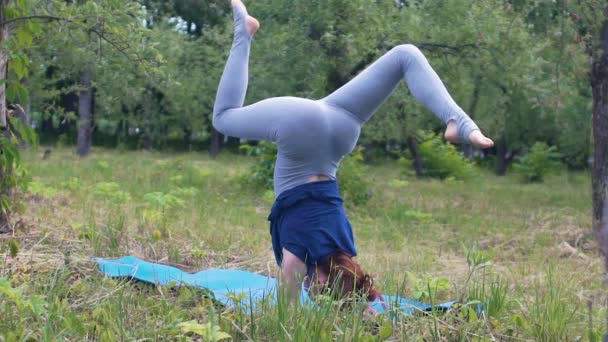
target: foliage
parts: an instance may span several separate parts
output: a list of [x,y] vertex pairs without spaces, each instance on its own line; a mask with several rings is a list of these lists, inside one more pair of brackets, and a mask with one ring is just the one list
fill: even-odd
[[[34,41],[42,32],[41,26],[37,23],[22,23],[17,19],[30,14],[29,1],[18,0],[3,6],[2,20],[15,21],[11,27],[13,35],[8,35],[8,40],[0,42],[4,52],[2,58],[8,57],[7,70],[7,79],[0,80],[2,86],[0,90],[6,94],[6,98],[2,95],[2,101],[6,100],[15,103],[27,101],[28,91],[19,81],[28,76],[30,60],[25,51],[31,47]],[[27,181],[26,173],[21,164],[20,155],[18,148],[19,144],[37,144],[37,137],[33,130],[20,120],[8,117],[8,127],[0,127],[0,224],[5,224],[12,211],[19,206],[19,202],[11,198],[13,189],[18,186],[25,188]],[[3,126],[8,113],[1,112]],[[9,56],[6,56],[6,51],[10,51]],[[10,29],[5,25],[6,30]]]
[[544,176],[550,171],[560,167],[559,159],[562,155],[557,152],[556,146],[549,146],[543,142],[537,142],[532,147],[528,153],[524,156],[519,158],[519,162],[513,166],[515,170],[522,175],[523,179],[527,182],[541,182],[544,180]]
[[58,190],[54,188],[41,183],[39,182],[33,181],[28,183],[27,188],[30,193],[34,195],[40,196],[48,198],[54,198],[57,194]]
[[370,182],[367,168],[363,162],[363,148],[359,146],[352,152],[348,155],[344,157],[340,164],[337,175],[338,182],[340,187],[340,191],[347,205],[352,202],[355,205],[363,205],[367,203],[371,195]]
[[101,182],[96,184],[93,193],[97,196],[112,203],[120,204],[128,201],[132,198],[128,192],[122,190],[118,184],[114,182]]
[[0,306],[0,310],[3,314],[3,318],[0,324],[0,331],[9,334],[4,336],[10,339],[18,340],[27,335],[28,330],[34,325],[40,324],[46,313],[46,302],[43,296],[35,295],[29,297],[23,294],[27,287],[24,285],[17,288],[13,287],[8,278],[0,277]]
[[[586,60],[580,45],[581,37],[577,27],[569,20],[562,2],[492,0],[484,2],[427,0],[410,2],[378,1],[304,1],[249,3],[249,12],[259,17],[263,25],[252,46],[248,103],[279,95],[290,95],[317,98],[325,96],[349,80],[393,46],[411,42],[421,48],[458,104],[476,120],[484,131],[516,154],[537,140],[558,146],[566,163],[573,168],[586,167],[590,146],[588,111],[591,97],[586,76]],[[32,40],[31,50],[13,49],[20,52],[11,75],[21,74],[25,67],[31,69],[29,91],[35,93],[33,105],[40,114],[37,120],[40,131],[61,134],[75,129],[75,117],[67,96],[78,90],[75,82],[83,65],[93,66],[95,76],[96,130],[99,142],[110,146],[147,147],[192,149],[202,148],[212,135],[210,119],[216,88],[230,44],[232,26],[228,1],[177,1],[169,3],[153,0],[116,3],[109,0],[88,0],[77,6],[54,1],[45,6],[39,1],[31,2],[28,12],[63,16],[70,20],[57,25],[31,20],[33,33],[45,27],[40,38]],[[438,131],[444,125],[407,93],[406,87],[399,87],[362,130],[361,143],[383,146],[401,146],[419,129]],[[80,31],[80,17],[113,18],[104,25],[121,44],[116,49],[102,39],[99,48]],[[108,53],[128,46],[124,53]],[[202,14],[192,15],[192,9],[200,9]],[[21,83],[10,81],[16,87],[24,87]]]
[[444,142],[439,135],[431,134],[424,138],[423,142],[419,144],[419,152],[423,161],[424,169],[424,174],[429,177],[444,179],[452,178],[458,180],[465,180],[473,178],[476,174],[473,164],[463,157],[456,149],[453,145]]
[[201,336],[205,340],[214,341],[218,341],[231,338],[231,336],[225,332],[221,331],[220,327],[218,325],[214,325],[210,322],[203,324],[198,323],[195,321],[190,321],[186,322],[181,322],[178,326],[183,333],[192,333]]
[[[16,132],[9,132],[10,136],[8,139],[0,134],[0,214],[4,217],[8,217],[12,211],[20,205],[19,201],[12,197],[12,191],[17,188],[25,189],[29,180],[28,173],[21,163],[21,159],[19,149],[19,145],[23,143],[36,144],[37,138],[33,130],[25,125],[16,124],[17,120],[12,119],[10,121],[16,123],[12,126],[16,128]],[[21,141],[20,141],[14,133],[19,134]]]
[[274,166],[276,162],[277,154],[277,145],[271,142],[263,141],[256,145],[242,144],[239,148],[246,153],[245,154],[256,158],[257,160],[253,166],[242,176],[241,181],[244,184],[256,188],[269,189],[273,189],[273,184]]
[[437,278],[435,277],[426,276],[422,279],[416,276],[412,272],[407,272],[407,280],[412,288],[412,295],[414,299],[424,302],[436,302],[438,298],[444,298],[451,288],[449,279],[442,277]]
[[4,14],[7,20],[15,20],[14,24],[10,26],[11,32],[7,41],[1,43],[10,51],[9,57],[8,72],[6,83],[6,90],[7,100],[12,103],[25,103],[29,97],[28,90],[20,81],[24,78],[28,77],[30,68],[31,61],[28,52],[38,37],[43,34],[43,28],[41,24],[35,20],[31,21],[22,21],[18,19],[32,14],[32,4],[28,1],[19,0],[10,2]]
[[151,192],[153,193],[148,193],[144,195],[144,200],[150,204],[159,208],[163,210],[171,209],[177,207],[183,207],[185,204],[184,200],[181,199],[172,194],[168,194],[160,192]]

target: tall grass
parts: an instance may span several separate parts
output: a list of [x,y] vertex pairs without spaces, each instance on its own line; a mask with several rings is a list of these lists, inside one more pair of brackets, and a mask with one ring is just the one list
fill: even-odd
[[[0,339],[9,340],[189,340],[193,338],[214,339],[292,341],[457,340],[596,340],[605,332],[606,298],[601,282],[602,268],[590,230],[590,180],[583,172],[549,175],[543,184],[521,184],[516,175],[500,178],[478,170],[479,176],[467,181],[419,180],[405,176],[397,162],[367,167],[371,195],[365,205],[349,205],[348,214],[354,228],[361,265],[374,276],[380,291],[435,303],[459,299],[460,304],[447,312],[436,311],[408,316],[395,313],[371,319],[363,316],[361,309],[343,310],[329,300],[312,306],[291,305],[280,296],[278,302],[251,303],[249,298],[233,298],[237,305],[220,305],[203,289],[184,287],[158,287],[137,282],[104,278],[97,270],[91,256],[115,257],[132,254],[155,261],[173,264],[191,272],[210,267],[239,268],[274,276],[279,273],[272,254],[266,218],[273,199],[244,185],[241,179],[253,163],[249,157],[224,154],[214,161],[201,154],[169,154],[95,150],[91,157],[80,161],[70,150],[53,150],[50,160],[41,160],[35,151],[24,154],[34,182],[25,196],[27,205],[13,236],[0,236]],[[18,253],[12,258],[9,240],[18,241]],[[576,253],[559,248],[566,242]]]

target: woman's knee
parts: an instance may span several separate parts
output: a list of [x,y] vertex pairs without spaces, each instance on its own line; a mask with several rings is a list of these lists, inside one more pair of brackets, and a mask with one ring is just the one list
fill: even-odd
[[212,125],[216,130],[222,134],[226,135],[230,135],[227,133],[228,127],[228,122],[226,119],[226,115],[229,110],[221,110],[223,111],[214,112],[213,114],[212,121]]
[[391,50],[395,53],[397,53],[400,57],[404,57],[406,60],[415,59],[425,59],[424,55],[423,54],[418,47],[412,44],[404,44],[396,46]]

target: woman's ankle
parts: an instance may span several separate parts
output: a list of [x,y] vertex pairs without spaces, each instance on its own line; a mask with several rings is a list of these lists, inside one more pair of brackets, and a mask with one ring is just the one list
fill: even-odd
[[460,141],[458,129],[456,122],[454,120],[450,120],[447,125],[444,135],[444,138],[448,141],[452,143],[457,143]]

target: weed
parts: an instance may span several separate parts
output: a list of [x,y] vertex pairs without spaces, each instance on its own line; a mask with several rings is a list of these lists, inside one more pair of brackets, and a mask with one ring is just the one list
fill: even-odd
[[518,162],[514,166],[515,171],[521,174],[525,182],[543,182],[545,176],[550,171],[558,168],[560,164],[559,160],[562,156],[557,151],[556,146],[549,146],[543,142],[537,142],[532,147],[528,153],[522,157],[520,157]]

